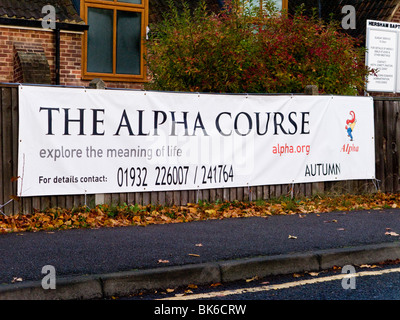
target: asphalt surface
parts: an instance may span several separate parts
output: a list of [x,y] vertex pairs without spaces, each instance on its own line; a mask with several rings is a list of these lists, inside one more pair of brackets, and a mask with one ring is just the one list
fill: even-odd
[[[53,265],[56,271],[57,279],[100,274],[104,275],[124,272],[193,265],[221,261],[240,261],[245,258],[268,257],[333,249],[360,247],[367,245],[397,243],[400,237],[395,235],[400,233],[400,209],[394,210],[338,212],[316,214],[271,216],[267,218],[247,218],[203,221],[175,224],[92,229],[83,229],[48,232],[1,234],[0,239],[0,297],[2,289],[34,281],[40,281],[44,276],[41,271],[44,265]],[[18,284],[14,283],[16,278],[23,279]],[[392,235],[384,234],[392,231]]]

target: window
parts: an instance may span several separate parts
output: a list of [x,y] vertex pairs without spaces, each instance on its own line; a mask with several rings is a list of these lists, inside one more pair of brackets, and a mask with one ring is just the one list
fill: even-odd
[[276,6],[279,11],[286,10],[288,9],[288,1],[282,0],[274,0]]
[[146,75],[143,56],[144,54],[144,40],[146,33],[148,10],[148,0],[85,0],[81,2],[81,11],[82,17],[89,26],[89,30],[85,33],[82,53],[83,57],[83,79],[90,79],[100,76],[103,80],[128,81],[146,81]]

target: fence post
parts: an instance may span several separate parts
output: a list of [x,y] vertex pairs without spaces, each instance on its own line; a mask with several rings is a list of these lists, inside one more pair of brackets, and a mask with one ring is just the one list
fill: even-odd
[[89,84],[89,87],[93,89],[105,89],[105,84],[103,80],[99,78],[97,78],[93,79]]
[[307,85],[305,88],[305,94],[308,95],[319,95],[318,86],[314,85]]
[[[103,80],[99,78],[95,78],[89,83],[89,87],[93,89],[98,89],[102,90],[106,87],[104,82]],[[105,194],[95,194],[95,206],[100,205],[105,203]]]
[[[323,193],[325,188],[324,189],[325,185],[324,182],[316,182],[312,183],[312,194],[314,195],[319,193]],[[314,85],[307,85],[305,89],[305,94],[308,95],[319,95],[318,86]]]

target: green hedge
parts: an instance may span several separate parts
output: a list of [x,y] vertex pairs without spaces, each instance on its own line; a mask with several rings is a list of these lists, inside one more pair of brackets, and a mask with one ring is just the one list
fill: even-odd
[[306,85],[312,84],[318,86],[320,93],[350,95],[355,95],[364,89],[366,76],[371,72],[364,64],[365,49],[353,38],[340,31],[337,23],[324,23],[313,17],[307,17],[300,11],[293,16],[284,13],[280,14],[271,9],[271,1],[264,1],[269,9],[262,12],[257,8],[245,9],[235,1],[231,2],[219,13],[211,13],[203,3],[192,12],[186,3],[183,10],[178,10],[170,0],[169,9],[161,22],[150,26],[151,32],[147,41],[146,63],[152,80],[145,87],[149,90],[211,92],[240,93],[303,93]]

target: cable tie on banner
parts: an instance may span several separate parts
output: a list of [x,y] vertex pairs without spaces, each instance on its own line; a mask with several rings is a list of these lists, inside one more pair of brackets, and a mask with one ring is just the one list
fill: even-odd
[[293,182],[292,184],[290,194],[291,192],[291,199],[295,198],[294,197],[294,187],[295,183]]
[[248,193],[249,195],[249,200],[251,203],[252,199],[252,192],[251,188],[247,182]]
[[88,206],[87,205],[87,190],[84,190],[85,194],[84,192],[84,202],[85,210],[87,207],[90,211],[92,209]]
[[372,180],[372,181],[374,185],[377,192],[380,188],[379,185],[379,184],[381,181],[381,180],[375,178],[373,179]]
[[[22,158],[23,156],[22,170],[22,174],[20,178],[21,179],[20,190],[19,196],[23,195],[22,194],[23,188],[24,177],[25,163],[25,153],[23,153]],[[22,140],[21,141],[22,143]]]

